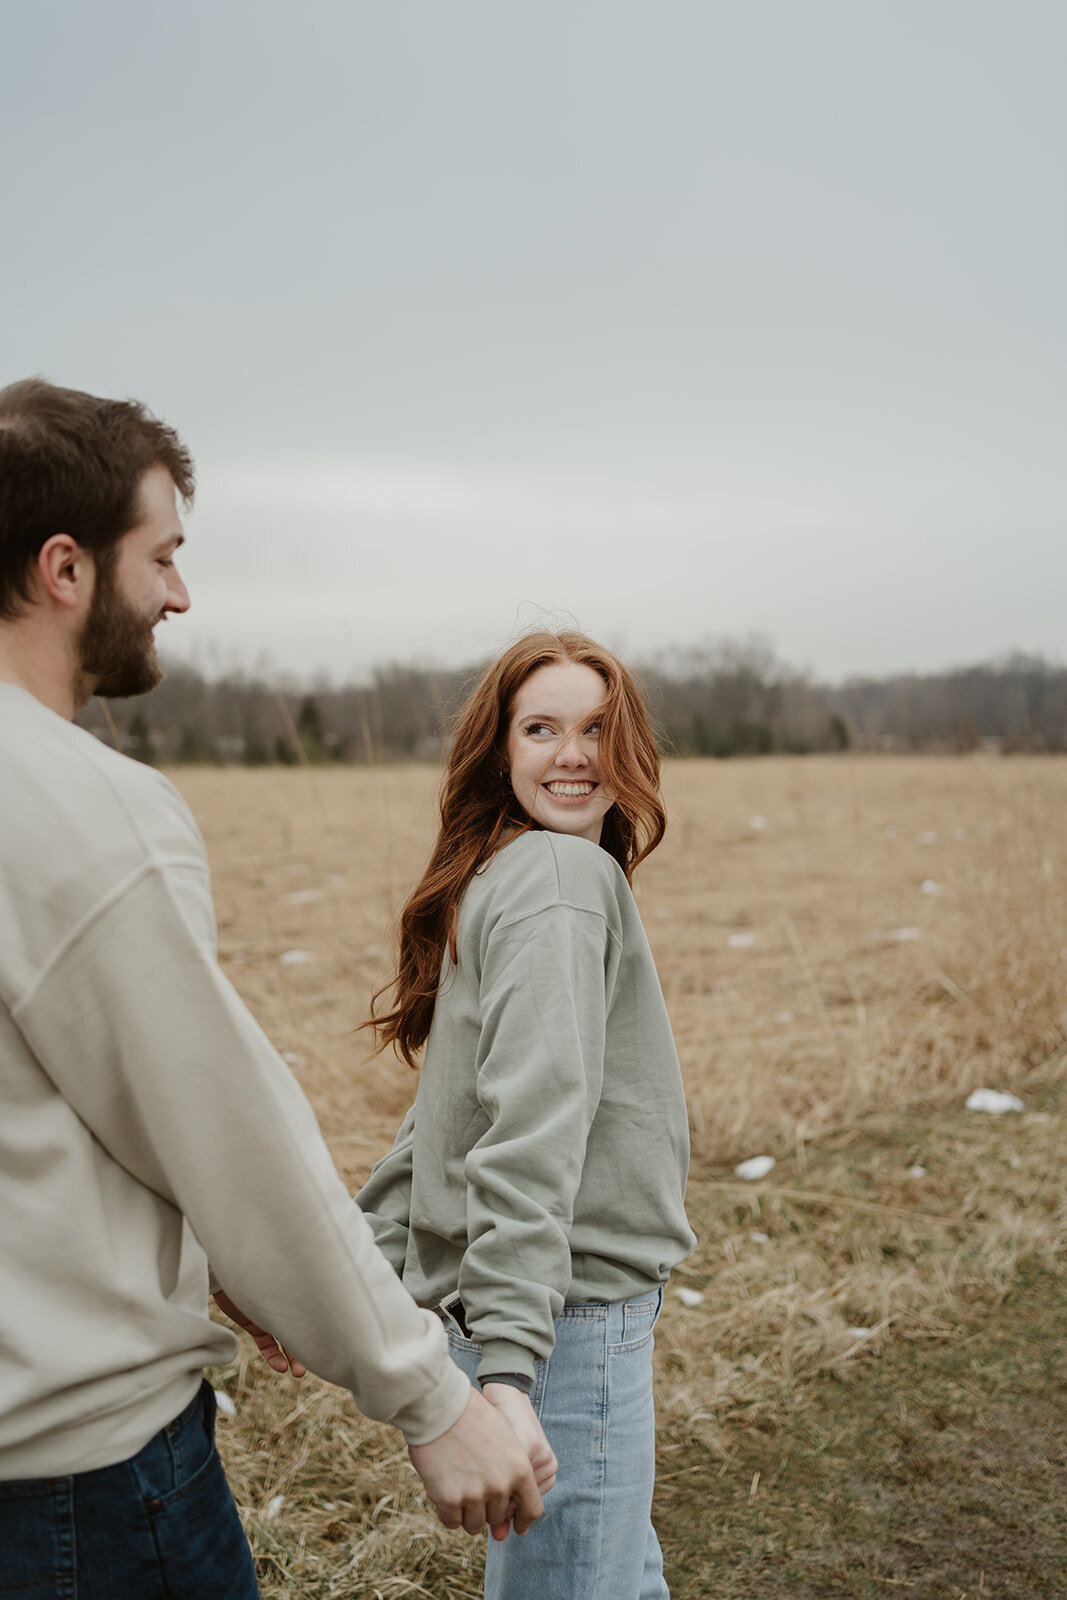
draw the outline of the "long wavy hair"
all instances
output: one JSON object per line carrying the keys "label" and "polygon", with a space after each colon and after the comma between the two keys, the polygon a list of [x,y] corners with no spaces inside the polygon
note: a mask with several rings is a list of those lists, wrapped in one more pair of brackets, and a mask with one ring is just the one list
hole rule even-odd
{"label": "long wavy hair", "polygon": [[[417,1053],[428,1037],[440,984],[445,949],[455,963],[459,902],[468,883],[516,833],[539,827],[522,808],[511,787],[507,745],[510,718],[516,692],[529,676],[542,666],[573,661],[593,668],[605,682],[604,699],[595,717],[600,727],[597,758],[601,781],[617,796],[603,820],[600,843],[630,879],[635,868],[662,840],[666,820],[659,789],[659,756],[644,695],[632,675],[610,651],[578,632],[537,632],[521,638],[487,669],[458,714],[441,791],[439,834],[428,865],[400,915],[396,976],[375,994],[367,1025],[374,1028],[380,1049],[390,1045],[414,1068]],[[393,1006],[381,1014],[378,1003],[391,994]]]}

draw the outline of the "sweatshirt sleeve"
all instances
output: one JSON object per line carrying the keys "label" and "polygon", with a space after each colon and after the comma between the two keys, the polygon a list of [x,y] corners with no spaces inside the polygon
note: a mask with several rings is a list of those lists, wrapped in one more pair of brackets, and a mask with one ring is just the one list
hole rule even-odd
{"label": "sweatshirt sleeve", "polygon": [[415,1105],[406,1114],[390,1151],[376,1162],[368,1180],[356,1197],[356,1202],[372,1231],[376,1243],[399,1277],[403,1274],[409,1236],[415,1123]]}
{"label": "sweatshirt sleeve", "polygon": [[562,1307],[571,1276],[569,1236],[589,1131],[599,1103],[603,1080],[608,989],[614,965],[614,937],[600,913],[556,903],[491,931],[484,956],[480,985],[481,1032],[477,1066],[477,1096],[490,1124],[466,1158],[468,1243],[458,1284],[473,1337],[484,1347],[478,1378],[483,1381],[500,1371],[533,1376],[535,1357],[548,1357],[554,1342],[553,1322]]}
{"label": "sweatshirt sleeve", "polygon": [[310,1107],[295,1081],[214,961],[214,928],[206,861],[193,858],[145,863],[114,888],[73,933],[18,1003],[14,1019],[53,1083],[112,1158],[185,1215],[228,1294],[318,1374],[350,1390],[363,1413],[395,1424],[415,1445],[435,1439],[459,1418],[469,1398],[469,1383],[450,1362],[443,1330],[434,1316],[417,1308],[374,1243],[372,1232],[337,1174]]}

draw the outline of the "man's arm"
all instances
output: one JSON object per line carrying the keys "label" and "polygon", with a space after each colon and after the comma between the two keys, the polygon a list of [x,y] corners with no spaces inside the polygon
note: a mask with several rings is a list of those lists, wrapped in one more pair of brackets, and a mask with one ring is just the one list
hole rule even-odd
{"label": "man's arm", "polygon": [[116,1163],[186,1215],[225,1290],[257,1326],[268,1329],[307,1366],[351,1390],[363,1412],[398,1425],[410,1445],[436,1441],[460,1419],[469,1402],[469,1384],[449,1360],[444,1332],[434,1315],[418,1310],[374,1244],[370,1231],[336,1172],[305,1098],[212,959],[204,922],[211,916],[205,863],[190,860],[147,865],[115,889],[17,1003],[12,1013],[35,1055],[73,1109]]}

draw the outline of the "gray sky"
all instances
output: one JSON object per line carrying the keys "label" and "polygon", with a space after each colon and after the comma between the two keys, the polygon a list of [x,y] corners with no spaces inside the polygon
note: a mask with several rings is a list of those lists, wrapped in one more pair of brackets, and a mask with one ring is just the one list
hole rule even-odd
{"label": "gray sky", "polygon": [[1063,658],[1065,397],[1064,80],[1067,10],[1060,0],[539,0],[539,4],[256,0],[0,0],[0,381],[39,371],[59,382],[143,399],[181,430],[198,457],[201,485],[183,566],[194,610],[170,624],[164,646],[207,667],[268,658],[278,669],[346,676],[382,659],[470,661],[542,618],[571,618],[632,654],[759,631],[788,662],[828,677],[980,660],[1018,646]]}

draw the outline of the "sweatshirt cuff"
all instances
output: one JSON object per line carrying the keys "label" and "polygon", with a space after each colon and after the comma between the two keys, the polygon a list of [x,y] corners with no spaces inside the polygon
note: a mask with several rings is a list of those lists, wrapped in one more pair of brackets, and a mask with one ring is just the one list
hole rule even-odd
{"label": "sweatshirt cuff", "polygon": [[477,1378],[480,1384],[497,1378],[501,1373],[528,1377],[532,1381],[535,1375],[535,1358],[532,1351],[504,1339],[486,1340],[482,1345],[482,1358],[477,1371]]}
{"label": "sweatshirt cuff", "polygon": [[435,1384],[424,1396],[406,1406],[386,1420],[399,1429],[407,1444],[416,1446],[432,1443],[456,1423],[463,1414],[471,1398],[472,1384],[446,1353],[445,1361]]}
{"label": "sweatshirt cuff", "polygon": [[528,1397],[532,1392],[534,1379],[523,1374],[508,1372],[497,1372],[478,1380],[483,1390],[486,1383],[500,1384],[518,1389]]}

